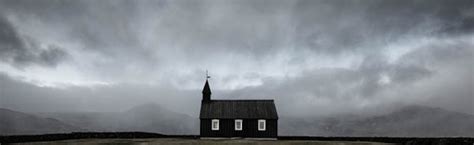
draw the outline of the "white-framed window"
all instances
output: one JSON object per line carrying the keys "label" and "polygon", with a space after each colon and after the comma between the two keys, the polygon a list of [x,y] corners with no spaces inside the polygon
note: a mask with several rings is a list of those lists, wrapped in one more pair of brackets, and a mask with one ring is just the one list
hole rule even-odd
{"label": "white-framed window", "polygon": [[212,119],[211,122],[211,129],[214,130],[219,130],[219,120],[217,119]]}
{"label": "white-framed window", "polygon": [[235,122],[235,130],[237,131],[241,131],[243,127],[242,128],[243,124],[243,120],[241,119],[236,119]]}
{"label": "white-framed window", "polygon": [[259,119],[258,122],[258,130],[261,131],[265,131],[266,129],[266,120],[262,119]]}

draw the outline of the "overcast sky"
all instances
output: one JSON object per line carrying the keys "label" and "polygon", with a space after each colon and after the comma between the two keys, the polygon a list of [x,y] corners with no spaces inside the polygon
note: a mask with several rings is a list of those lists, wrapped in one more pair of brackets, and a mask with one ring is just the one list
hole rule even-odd
{"label": "overcast sky", "polygon": [[214,99],[275,99],[280,116],[307,116],[342,113],[375,112],[392,107],[414,104],[425,105],[474,114],[473,72],[474,62],[474,1],[470,0],[278,0],[90,0],[0,0],[0,107],[29,112],[70,111],[120,111],[145,103],[156,103],[177,111],[197,116],[207,68],[211,76],[210,83]]}

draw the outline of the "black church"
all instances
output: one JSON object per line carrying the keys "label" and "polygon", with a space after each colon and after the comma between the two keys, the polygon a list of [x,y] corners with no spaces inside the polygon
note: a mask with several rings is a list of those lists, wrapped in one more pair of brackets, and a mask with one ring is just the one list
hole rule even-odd
{"label": "black church", "polygon": [[203,138],[237,137],[254,138],[277,138],[278,126],[278,117],[275,105],[273,100],[211,100],[211,90],[207,78],[202,92],[203,96],[201,104],[200,117],[200,136]]}

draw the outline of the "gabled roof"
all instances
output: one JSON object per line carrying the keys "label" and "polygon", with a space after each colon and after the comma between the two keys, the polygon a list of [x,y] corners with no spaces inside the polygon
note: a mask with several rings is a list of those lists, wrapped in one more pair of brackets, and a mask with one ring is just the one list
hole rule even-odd
{"label": "gabled roof", "polygon": [[202,102],[201,107],[200,118],[203,119],[278,119],[276,108],[273,100],[212,100],[209,102]]}

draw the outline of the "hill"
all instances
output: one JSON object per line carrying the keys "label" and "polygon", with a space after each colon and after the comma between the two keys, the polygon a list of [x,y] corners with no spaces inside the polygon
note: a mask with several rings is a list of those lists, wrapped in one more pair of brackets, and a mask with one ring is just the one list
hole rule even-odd
{"label": "hill", "polygon": [[341,116],[335,117],[302,119],[300,118],[286,118],[282,117],[280,125],[280,133],[284,135],[300,135],[323,136],[392,136],[415,137],[454,137],[461,136],[474,137],[474,116],[467,114],[449,111],[444,109],[421,106],[408,106],[387,114],[368,117],[359,117],[351,115]]}
{"label": "hill", "polygon": [[81,131],[82,129],[55,119],[51,118],[46,118],[42,117],[21,112],[14,111],[7,109],[0,108],[0,135],[4,135],[27,134],[31,134],[54,133],[64,133],[74,131]]}
{"label": "hill", "polygon": [[[334,116],[322,118],[292,118],[281,116],[279,123],[279,135],[296,136],[380,136],[403,137],[474,137],[474,116],[469,114],[460,113],[437,108],[421,106],[408,106],[387,114],[366,117],[353,115]],[[35,114],[18,112],[6,109],[0,109],[0,135],[13,134],[28,134],[61,133],[75,131],[108,132],[127,131],[139,131],[169,134],[199,134],[199,120],[190,116],[172,111],[155,104],[143,104],[122,112],[114,112],[86,113],[82,112],[68,113],[49,113]]]}
{"label": "hill", "polygon": [[187,115],[175,112],[156,104],[149,103],[137,106],[123,112],[116,112],[84,113],[80,112],[66,113],[44,113],[45,116],[56,118],[59,120],[70,123],[73,125],[82,127],[88,131],[138,131],[153,132],[169,134],[186,134],[197,133],[197,129],[195,124],[198,120]]}

